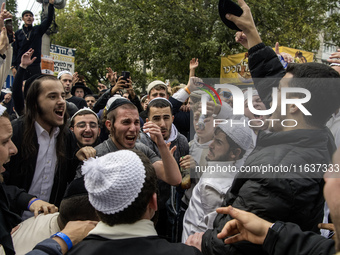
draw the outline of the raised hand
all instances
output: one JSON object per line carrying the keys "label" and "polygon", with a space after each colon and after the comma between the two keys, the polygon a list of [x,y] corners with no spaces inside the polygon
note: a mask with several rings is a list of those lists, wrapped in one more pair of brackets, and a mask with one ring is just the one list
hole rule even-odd
{"label": "raised hand", "polygon": [[33,52],[34,54],[34,49],[30,48],[27,52],[23,54],[21,58],[21,62],[20,66],[25,69],[34,62],[37,57],[32,58]]}

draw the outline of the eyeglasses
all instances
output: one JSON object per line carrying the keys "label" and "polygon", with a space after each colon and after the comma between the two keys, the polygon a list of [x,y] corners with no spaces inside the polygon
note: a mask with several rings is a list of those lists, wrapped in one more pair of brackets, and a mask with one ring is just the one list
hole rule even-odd
{"label": "eyeglasses", "polygon": [[76,127],[81,128],[86,128],[86,127],[88,124],[90,128],[93,129],[94,129],[98,127],[98,124],[94,122],[87,123],[85,122],[77,122],[79,123],[75,124]]}
{"label": "eyeglasses", "polygon": [[223,91],[219,93],[221,94],[220,95],[226,98],[227,99],[229,99],[232,95],[232,93],[227,91]]}

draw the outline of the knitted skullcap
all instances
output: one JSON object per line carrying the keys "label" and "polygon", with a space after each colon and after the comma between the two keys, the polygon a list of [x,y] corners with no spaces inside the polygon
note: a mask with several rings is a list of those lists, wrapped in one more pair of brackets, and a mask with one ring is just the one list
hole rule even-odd
{"label": "knitted skullcap", "polygon": [[99,119],[97,115],[94,111],[87,107],[85,107],[79,110],[75,113],[72,116],[70,120],[71,124],[73,120],[76,116],[81,115],[85,112],[87,114],[93,114],[97,119],[99,122]]}
{"label": "knitted skullcap", "polygon": [[165,101],[169,104],[171,109],[173,108],[173,105],[172,104],[168,99],[160,97],[159,97],[152,99],[149,103],[150,105],[153,101],[154,102],[161,100]]}
{"label": "knitted skullcap", "polygon": [[148,86],[146,90],[148,95],[150,94],[150,92],[155,86],[160,85],[163,87],[164,87],[165,90],[167,90],[167,86],[164,82],[159,80],[154,80],[156,81],[151,82]]}
{"label": "knitted skullcap", "polygon": [[68,74],[72,76],[73,76],[71,72],[66,70],[59,72],[57,76],[57,79],[60,79],[63,74]]}
{"label": "knitted skullcap", "polygon": [[109,99],[106,106],[107,112],[107,114],[118,107],[125,104],[132,104],[133,106],[133,103],[129,100],[125,98],[120,96],[121,95],[115,95]]}
{"label": "knitted skullcap", "polygon": [[245,150],[249,148],[252,143],[252,131],[248,126],[232,125],[232,126],[225,124],[220,124],[215,128],[219,128],[223,132],[237,144],[241,148]]}
{"label": "knitted skullcap", "polygon": [[[259,95],[257,90],[253,89],[252,90],[252,96],[258,96]],[[245,93],[244,91],[244,101],[248,100],[248,89]]]}
{"label": "knitted skullcap", "polygon": [[124,210],[135,201],[141,191],[145,181],[146,173],[145,168],[141,160],[137,154],[129,150],[121,150],[104,155],[101,157],[91,158],[84,162],[82,169],[82,173],[84,174],[85,186],[89,194],[89,201],[95,209],[105,214],[114,214]]}

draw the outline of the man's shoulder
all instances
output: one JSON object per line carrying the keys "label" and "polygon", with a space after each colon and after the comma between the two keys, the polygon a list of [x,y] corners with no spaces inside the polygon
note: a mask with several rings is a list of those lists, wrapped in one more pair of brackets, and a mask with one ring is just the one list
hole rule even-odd
{"label": "man's shoulder", "polygon": [[66,101],[74,103],[78,108],[79,109],[83,109],[81,108],[87,107],[87,103],[86,103],[85,99],[79,97],[73,96],[70,98],[66,99]]}
{"label": "man's shoulder", "polygon": [[94,148],[96,151],[97,156],[102,156],[108,153],[117,151],[118,150],[112,141],[111,138],[108,138],[108,139],[101,143],[95,147]]}
{"label": "man's shoulder", "polygon": [[187,139],[183,134],[179,133],[177,135],[177,139],[175,139],[179,141],[179,143],[184,143],[189,144],[188,140]]}
{"label": "man's shoulder", "polygon": [[[150,148],[141,142],[137,141],[135,144],[135,149],[139,150],[143,152],[148,151],[152,151]],[[145,139],[147,139],[146,137]]]}
{"label": "man's shoulder", "polygon": [[136,145],[137,143],[141,144],[146,145],[153,143],[152,139],[146,134],[144,132],[140,132],[139,135],[139,140],[137,140]]}
{"label": "man's shoulder", "polygon": [[70,98],[66,99],[66,101],[74,103],[82,102],[82,101],[86,102],[85,99],[79,97],[73,96]]}

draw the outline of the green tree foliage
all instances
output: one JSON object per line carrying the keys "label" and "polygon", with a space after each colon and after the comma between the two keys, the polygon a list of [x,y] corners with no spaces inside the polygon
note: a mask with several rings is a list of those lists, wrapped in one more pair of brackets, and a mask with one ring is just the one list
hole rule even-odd
{"label": "green tree foliage", "polygon": [[[141,88],[154,77],[162,77],[166,79],[177,79],[181,82],[186,82],[189,72],[188,68],[190,59],[194,57],[199,58],[200,65],[195,74],[201,77],[219,77],[220,69],[220,56],[246,51],[243,47],[234,42],[234,31],[230,30],[221,22],[218,12],[218,0],[87,0],[69,0],[66,9],[56,11],[57,15],[56,21],[59,27],[59,33],[53,37],[53,43],[77,49],[76,54],[76,70],[87,78],[93,86],[97,81],[104,78],[106,72],[105,67],[110,67],[118,71],[127,70],[131,72],[133,80]],[[265,0],[261,1],[249,0],[247,2],[251,8],[259,31],[263,40],[267,45],[274,46],[277,41],[286,46],[315,52],[319,47],[319,33],[325,30],[332,41],[340,46],[339,17],[338,13],[326,17],[326,12],[332,10],[337,4],[337,0],[289,0],[285,1],[273,0]],[[151,77],[146,75],[144,70],[152,70]]]}

